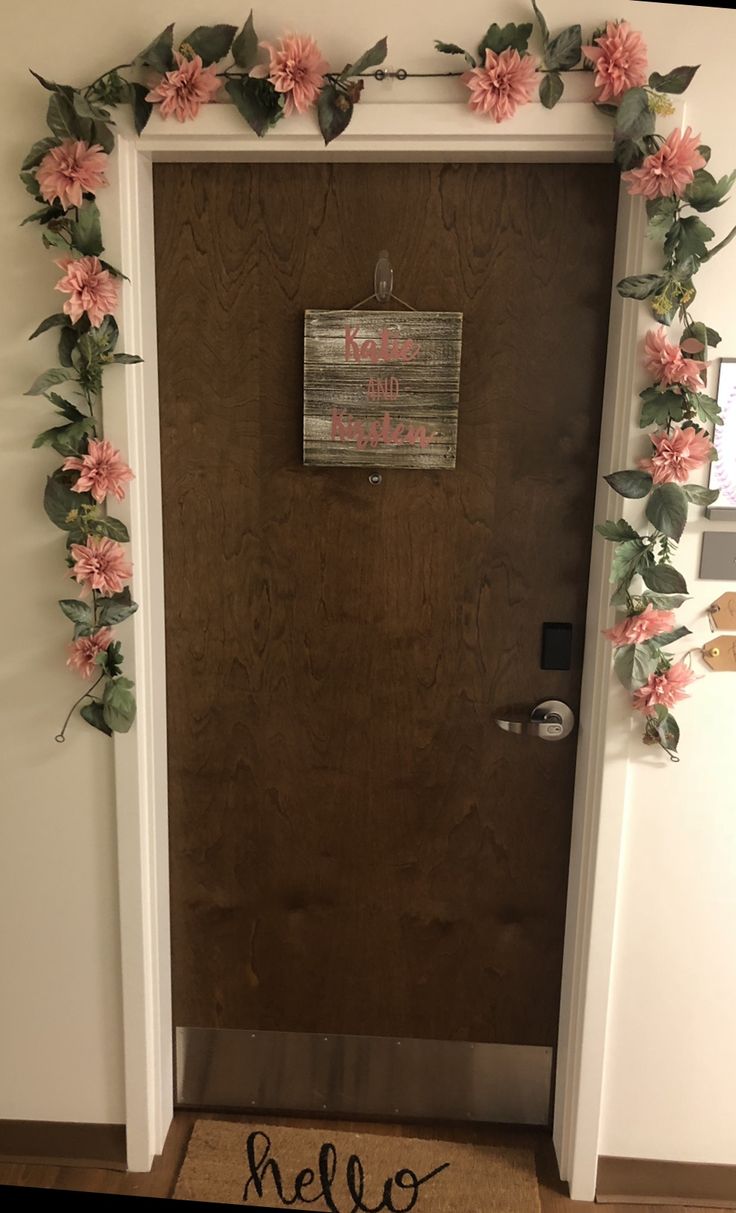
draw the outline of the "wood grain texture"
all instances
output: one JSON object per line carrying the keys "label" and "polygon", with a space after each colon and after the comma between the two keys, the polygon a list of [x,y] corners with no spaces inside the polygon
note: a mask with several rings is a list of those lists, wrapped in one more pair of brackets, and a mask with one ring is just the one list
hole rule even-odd
{"label": "wood grain texture", "polygon": [[[155,166],[167,642],[174,1022],[178,1025],[350,1033],[550,1045],[556,1042],[576,739],[553,745],[500,732],[493,718],[556,696],[577,712],[618,184],[615,170],[605,165],[177,165]],[[423,310],[463,311],[463,387],[455,471],[386,470],[378,487],[361,468],[302,467],[302,346],[304,309],[348,307],[369,288],[378,249],[390,250],[398,292]],[[573,663],[569,673],[539,670],[542,621],[573,623]]]}

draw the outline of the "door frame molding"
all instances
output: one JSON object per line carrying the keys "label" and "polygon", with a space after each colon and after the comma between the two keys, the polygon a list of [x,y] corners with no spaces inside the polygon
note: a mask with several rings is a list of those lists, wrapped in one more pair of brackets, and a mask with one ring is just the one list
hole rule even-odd
{"label": "door frame molding", "polygon": [[[161,482],[158,409],[152,167],[155,161],[450,161],[604,162],[612,160],[610,123],[588,102],[564,101],[551,112],[532,102],[504,126],[483,123],[456,102],[360,103],[346,133],[326,150],[311,116],[293,117],[260,140],[248,132],[230,105],[209,105],[192,125],[167,124],[155,113],[141,138],[122,117],[109,189],[98,197],[111,259],[122,265],[132,282],[123,289],[120,324],[126,348],[143,355],[144,364],[126,367],[105,381],[105,434],[125,451],[137,473],[120,513],[131,526],[135,597],[141,604],[128,633],[126,659],[138,686],[138,719],[132,731],[114,738],[128,1167],[146,1171],[163,1145],[173,1114],[173,1075],[170,953],[165,648]],[[618,878],[632,730],[628,705],[611,678],[610,649],[599,633],[610,623],[608,573],[610,557],[603,542],[594,542],[591,561],[573,819],[554,1115],[554,1140],[560,1171],[575,1199],[594,1199]],[[598,472],[622,465],[627,453],[633,401],[638,391],[636,349],[642,309],[625,306],[614,290],[612,299]],[[646,268],[652,255],[644,246],[645,208],[620,192],[613,280]],[[617,499],[599,476],[595,516],[604,518]],[[684,107],[680,104],[675,121],[684,121]]]}

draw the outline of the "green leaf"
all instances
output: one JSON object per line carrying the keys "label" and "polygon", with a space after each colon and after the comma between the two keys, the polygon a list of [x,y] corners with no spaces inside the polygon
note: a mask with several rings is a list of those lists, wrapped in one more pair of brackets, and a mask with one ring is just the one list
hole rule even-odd
{"label": "green leaf", "polygon": [[539,25],[544,47],[546,47],[549,41],[549,28],[545,19],[535,0],[532,0],[532,6]]}
{"label": "green leaf", "polygon": [[78,333],[73,327],[61,328],[59,339],[59,347],[58,351],[60,364],[64,368],[73,369],[72,353],[76,347],[78,339]]}
{"label": "green leaf", "polygon": [[736,170],[718,181],[705,169],[700,169],[695,172],[693,181],[686,189],[684,197],[691,207],[701,213],[709,211],[718,207],[725,201],[726,196],[736,180]]}
{"label": "green leaf", "polygon": [[694,215],[683,218],[672,225],[665,241],[665,252],[680,262],[689,257],[694,257],[699,261],[705,258],[708,252],[706,241],[713,240],[715,233],[698,216]]}
{"label": "green leaf", "polygon": [[642,140],[626,138],[614,138],[614,161],[622,172],[640,166],[646,154],[646,149]]}
{"label": "green leaf", "polygon": [[232,44],[231,51],[235,64],[244,70],[248,71],[258,63],[259,57],[259,51],[258,38],[254,28],[252,9],[241,30],[235,38]]}
{"label": "green leaf", "polygon": [[39,335],[55,327],[65,326],[69,326],[69,318],[64,312],[56,313],[47,317],[34,331],[30,336],[29,340],[33,339]]}
{"label": "green leaf", "polygon": [[670,420],[677,421],[682,420],[683,406],[683,396],[671,390],[660,391],[655,388],[649,388],[641,393],[642,407],[639,424],[642,429],[654,424],[664,427]]}
{"label": "green leaf", "polygon": [[582,34],[580,24],[575,24],[565,29],[548,43],[545,51],[544,60],[545,67],[555,70],[569,70],[576,66],[580,59],[582,51]]}
{"label": "green leaf", "polygon": [[648,237],[652,239],[664,239],[673,222],[679,200],[673,197],[666,197],[653,200],[647,200],[646,208],[649,221],[647,231]]}
{"label": "green leaf", "polygon": [[110,597],[99,600],[98,607],[98,617],[101,625],[109,626],[121,623],[137,611],[139,605],[131,600],[130,588],[126,586],[123,591]]}
{"label": "green leaf", "polygon": [[49,206],[46,205],[27,216],[22,222],[20,226],[24,226],[28,223],[33,222],[38,222],[42,224],[48,223],[51,220],[60,217],[63,213],[57,205]]}
{"label": "green leaf", "polygon": [[42,202],[43,199],[39,192],[39,187],[35,172],[29,171],[21,171],[19,176],[27,191],[37,202]]}
{"label": "green leaf", "polygon": [[114,363],[130,365],[141,363],[144,361],[141,356],[122,353],[116,353],[113,358]]}
{"label": "green leaf", "polygon": [[96,120],[108,121],[110,117],[109,111],[99,105],[92,102],[82,93],[76,90],[72,90],[71,100],[75,111],[80,117]]}
{"label": "green leaf", "polygon": [[435,40],[435,49],[442,53],[451,54],[451,55],[460,54],[464,56],[470,68],[476,68],[476,60],[468,51],[454,43],[449,43]]}
{"label": "green leaf", "polygon": [[719,490],[713,489],[698,485],[684,485],[683,490],[689,502],[698,506],[708,506],[714,503],[719,497]]}
{"label": "green leaf", "polygon": [[615,137],[619,139],[626,138],[630,140],[638,140],[645,136],[653,133],[655,129],[655,116],[649,108],[648,96],[645,88],[632,88],[624,93],[618,108],[615,129]]}
{"label": "green leaf", "polygon": [[59,600],[59,605],[64,615],[75,624],[80,624],[87,627],[92,627],[94,623],[94,616],[91,606],[79,599],[70,599],[66,600]]}
{"label": "green leaf", "polygon": [[108,736],[112,736],[112,731],[106,722],[104,715],[103,705],[96,701],[92,701],[83,705],[80,709],[80,714],[85,721],[93,727],[99,730]]}
{"label": "green leaf", "polygon": [[656,668],[658,660],[658,654],[655,648],[645,644],[629,644],[617,648],[614,660],[614,668],[619,680],[627,690],[633,691],[644,685]]}
{"label": "green leaf", "polygon": [[371,68],[379,65],[384,62],[387,54],[387,38],[385,36],[378,41],[356,61],[345,68],[341,74],[341,79],[357,76]]}
{"label": "green leaf", "polygon": [[661,275],[649,273],[648,274],[628,276],[618,282],[617,289],[620,295],[625,298],[633,298],[639,300],[644,300],[655,294],[666,281]]}
{"label": "green leaf", "polygon": [[669,94],[680,94],[685,93],[700,65],[694,66],[680,66],[663,76],[654,71],[649,78],[649,86],[656,91]]}
{"label": "green leaf", "polygon": [[131,83],[130,88],[130,98],[135,129],[138,136],[142,133],[146,126],[153,110],[153,104],[146,100],[148,89],[139,83]]}
{"label": "green leaf", "polygon": [[44,394],[48,400],[56,407],[58,411],[70,421],[75,422],[89,419],[72,404],[64,398],[54,392],[48,392]]}
{"label": "green leaf", "polygon": [[704,347],[717,347],[720,343],[722,339],[719,333],[701,322],[693,322],[682,332],[682,340],[692,338],[701,342]]}
{"label": "green leaf", "polygon": [[228,54],[237,31],[237,27],[226,24],[219,24],[212,26],[199,26],[188,35],[182,42],[187,45],[202,59],[202,63],[206,67],[218,62]]}
{"label": "green leaf", "polygon": [[702,157],[705,159],[706,163],[710,162],[711,156],[711,148],[706,145],[699,145],[698,150]]}
{"label": "green leaf", "polygon": [[624,497],[633,499],[644,498],[652,489],[652,478],[650,474],[644,471],[633,469],[608,474],[603,479],[618,493]]}
{"label": "green leaf", "polygon": [[120,674],[123,662],[121,650],[121,644],[118,640],[108,646],[106,650],[97,654],[95,661],[107,675],[111,679],[115,678]]}
{"label": "green leaf", "polygon": [[57,452],[66,456],[76,454],[85,435],[94,429],[94,422],[92,418],[81,418],[83,419],[61,426],[53,427],[39,434],[35,439],[32,445],[33,448],[38,448],[44,445],[51,445]]}
{"label": "green leaf", "polygon": [[487,48],[498,54],[507,49],[511,48],[516,50],[521,54],[527,50],[529,39],[533,31],[533,25],[529,23],[519,24],[509,23],[502,28],[497,23],[493,23],[489,28],[479,47],[479,59],[482,64],[485,60],[485,52]]}
{"label": "green leaf", "polygon": [[722,416],[719,405],[717,400],[704,393],[688,393],[688,400],[694,405],[701,420],[705,421],[708,425],[718,425],[722,420]]}
{"label": "green leaf", "polygon": [[678,724],[676,720],[669,712],[657,726],[657,733],[663,746],[668,752],[673,753],[677,751],[680,739],[680,732]]}
{"label": "green leaf", "polygon": [[74,378],[74,373],[72,369],[63,367],[59,367],[50,369],[38,376],[31,387],[25,394],[29,396],[36,396],[44,394],[48,388]]}
{"label": "green leaf", "polygon": [[128,731],[134,722],[136,711],[135,700],[131,692],[134,684],[127,678],[120,676],[106,683],[103,695],[103,714],[105,723],[114,731],[124,733]]}
{"label": "green leaf", "polygon": [[110,517],[102,517],[94,520],[91,524],[89,528],[92,533],[106,537],[122,543],[126,543],[130,541],[130,537],[127,528],[123,522],[117,519]]}
{"label": "green leaf", "polygon": [[673,482],[655,487],[647,503],[646,510],[646,517],[659,532],[679,543],[687,521],[688,507],[688,500],[682,488]]}
{"label": "green leaf", "polygon": [[35,168],[41,161],[49,150],[54,147],[58,146],[59,141],[58,137],[50,136],[42,139],[34,143],[22,162],[21,169],[23,171]]}
{"label": "green leaf", "polygon": [[42,242],[45,248],[60,248],[67,253],[69,246],[61,232],[53,230],[49,228],[42,233]]}
{"label": "green leaf", "polygon": [[326,145],[342,134],[347,127],[352,117],[353,105],[352,100],[331,84],[326,84],[320,91],[317,107],[319,126]]}
{"label": "green leaf", "polygon": [[619,542],[629,539],[637,540],[641,539],[638,533],[625,519],[621,518],[616,522],[609,520],[602,524],[597,525],[595,529],[604,539]]}
{"label": "green leaf", "polygon": [[684,626],[681,626],[669,632],[662,633],[652,638],[652,643],[661,648],[667,647],[686,636],[692,634],[690,629]]}
{"label": "green leaf", "polygon": [[556,72],[546,72],[543,77],[539,90],[540,101],[546,109],[552,109],[562,97],[564,90],[564,84],[560,75]]}
{"label": "green leaf", "polygon": [[646,567],[641,570],[642,578],[649,589],[661,594],[687,594],[687,585],[682,575],[673,567],[667,564],[660,564]]}
{"label": "green leaf", "polygon": [[70,224],[70,232],[74,248],[84,255],[99,256],[103,249],[100,215],[96,202],[86,201],[78,212],[78,218]]}
{"label": "green leaf", "polygon": [[44,508],[51,521],[60,529],[70,531],[78,526],[78,515],[83,504],[94,505],[91,496],[87,493],[76,493],[71,490],[71,482],[77,478],[74,474],[57,471],[47,479],[44,497]]}
{"label": "green leaf", "polygon": [[53,92],[49,100],[47,115],[47,124],[57,140],[74,139],[74,140],[85,139],[89,132],[88,125],[75,111],[73,102],[59,92]]}
{"label": "green leaf", "polygon": [[264,136],[270,127],[283,117],[284,95],[277,92],[269,80],[250,77],[241,77],[227,81],[225,86],[228,94],[245,120],[259,137]]}
{"label": "green leaf", "polygon": [[627,586],[633,577],[641,568],[645,561],[649,559],[649,553],[639,538],[635,539],[628,539],[617,544],[613,553],[610,579],[611,583],[620,586]]}
{"label": "green leaf", "polygon": [[661,594],[650,592],[646,592],[642,595],[642,599],[645,603],[649,603],[658,609],[671,610],[675,610],[681,606],[688,600],[686,595],[678,594]]}
{"label": "green leaf", "polygon": [[173,41],[174,23],[168,26],[142,51],[135,57],[134,64],[150,67],[163,74],[174,69],[176,65],[173,52]]}
{"label": "green leaf", "polygon": [[115,140],[113,132],[106,123],[99,121],[94,121],[91,125],[87,138],[87,142],[99,144],[108,155],[114,150]]}

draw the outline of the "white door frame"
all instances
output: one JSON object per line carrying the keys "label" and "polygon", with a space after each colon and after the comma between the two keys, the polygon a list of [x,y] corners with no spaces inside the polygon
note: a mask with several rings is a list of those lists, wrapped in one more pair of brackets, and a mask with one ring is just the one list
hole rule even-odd
{"label": "white door frame", "polygon": [[[143,355],[144,364],[111,371],[105,380],[105,434],[125,451],[136,473],[123,512],[131,526],[135,597],[142,604],[126,634],[126,666],[137,682],[138,720],[130,734],[114,736],[115,755],[128,1167],[145,1171],[162,1148],[174,1112],[168,876],[167,763],[162,520],[159,441],[152,174],[154,161],[597,161],[611,160],[611,124],[587,102],[567,101],[550,112],[533,102],[502,126],[478,118],[458,101],[429,103],[361,103],[346,134],[325,150],[312,116],[290,118],[259,141],[229,105],[209,105],[191,125],[164,121],[155,113],[140,139],[121,119],[111,187],[99,195],[109,258],[132,279],[122,292],[122,349]],[[628,763],[629,715],[625,697],[613,688],[609,648],[599,634],[608,623],[608,553],[598,540],[592,550],[578,748],[554,1118],[554,1141],[561,1173],[576,1200],[594,1198],[615,912]],[[612,470],[624,463],[637,381],[636,348],[641,309],[613,295],[598,471]],[[614,279],[646,268],[644,207],[620,193]],[[613,503],[613,493],[600,479],[595,517],[604,518]]]}

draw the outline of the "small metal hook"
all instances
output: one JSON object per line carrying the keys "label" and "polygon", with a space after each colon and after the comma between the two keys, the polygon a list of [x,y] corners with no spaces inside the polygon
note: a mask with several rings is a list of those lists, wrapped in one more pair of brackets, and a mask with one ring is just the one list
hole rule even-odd
{"label": "small metal hook", "polygon": [[374,291],[376,299],[383,303],[390,301],[392,295],[394,278],[393,271],[387,250],[382,250],[379,254],[374,273]]}

